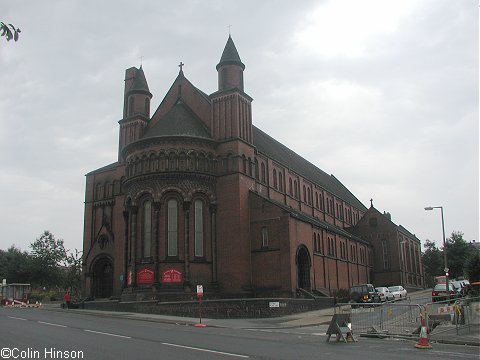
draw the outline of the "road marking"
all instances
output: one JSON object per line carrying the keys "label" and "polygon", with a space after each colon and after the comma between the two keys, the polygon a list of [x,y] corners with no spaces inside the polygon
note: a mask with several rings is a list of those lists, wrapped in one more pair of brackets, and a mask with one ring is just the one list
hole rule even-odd
{"label": "road marking", "polygon": [[131,339],[131,337],[129,336],[120,335],[116,334],[109,333],[97,331],[92,330],[84,329],[84,331],[93,333],[100,334],[104,335],[117,337]]}
{"label": "road marking", "polygon": [[[450,357],[469,358],[473,358],[478,359],[478,354],[463,353],[453,352],[441,351],[435,350],[431,350],[427,353],[432,354],[432,356],[435,356],[435,354],[440,355],[449,355]],[[404,350],[411,351],[415,351],[414,349],[408,348],[402,348],[401,351],[406,351]]]}
{"label": "road marking", "polygon": [[181,348],[192,350],[200,351],[230,356],[235,357],[245,358],[249,358],[249,356],[231,353],[224,352],[206,349],[199,348],[181,345],[168,343],[160,343],[163,345]]}
{"label": "road marking", "polygon": [[8,316],[7,317],[9,318],[18,320],[27,321],[27,319],[18,317]]}
{"label": "road marking", "polygon": [[320,333],[312,332],[314,333],[300,332],[290,331],[286,330],[266,329],[258,329],[252,328],[250,329],[244,329],[242,330],[249,331],[263,332],[272,333],[281,333],[285,334],[302,335],[321,336],[325,336],[328,334],[324,333]]}
{"label": "road marking", "polygon": [[60,327],[66,328],[68,326],[64,325],[58,324],[46,322],[40,321],[38,321],[38,323],[48,325]]}

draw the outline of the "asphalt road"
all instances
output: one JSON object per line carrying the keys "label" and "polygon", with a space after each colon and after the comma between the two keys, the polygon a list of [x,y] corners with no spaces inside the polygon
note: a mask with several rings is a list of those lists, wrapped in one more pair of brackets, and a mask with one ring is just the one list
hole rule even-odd
{"label": "asphalt road", "polygon": [[413,341],[359,338],[356,343],[326,343],[325,328],[317,327],[286,329],[238,329],[213,327],[201,328],[179,324],[171,324],[65,312],[60,312],[20,308],[0,308],[0,359],[14,358],[25,359],[58,359],[63,358],[106,359],[249,359],[353,359],[357,360],[386,359],[479,359],[478,347],[464,347],[436,344],[434,349],[428,350],[415,349]]}

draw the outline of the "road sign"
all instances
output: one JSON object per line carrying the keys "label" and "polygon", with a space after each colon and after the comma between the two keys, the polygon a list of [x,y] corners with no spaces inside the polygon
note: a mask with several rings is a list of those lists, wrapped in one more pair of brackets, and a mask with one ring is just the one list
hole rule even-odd
{"label": "road sign", "polygon": [[445,267],[444,270],[445,273],[448,273],[449,272],[449,268],[447,267]]}
{"label": "road sign", "polygon": [[202,297],[203,295],[203,285],[197,285],[197,297]]}

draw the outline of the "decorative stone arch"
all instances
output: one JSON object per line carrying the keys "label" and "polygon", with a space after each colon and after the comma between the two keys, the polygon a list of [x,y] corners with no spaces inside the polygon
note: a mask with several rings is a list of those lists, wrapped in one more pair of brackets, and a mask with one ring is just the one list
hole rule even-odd
{"label": "decorative stone arch", "polygon": [[96,257],[93,260],[90,267],[90,274],[92,274],[91,281],[91,296],[94,298],[110,298],[113,294],[114,268],[114,263],[113,259],[110,255],[106,254],[101,254]]}
{"label": "decorative stone arch", "polygon": [[297,248],[296,255],[297,281],[297,288],[305,289],[306,290],[310,290],[311,288],[310,274],[311,268],[311,257],[309,252],[306,246],[301,245]]}

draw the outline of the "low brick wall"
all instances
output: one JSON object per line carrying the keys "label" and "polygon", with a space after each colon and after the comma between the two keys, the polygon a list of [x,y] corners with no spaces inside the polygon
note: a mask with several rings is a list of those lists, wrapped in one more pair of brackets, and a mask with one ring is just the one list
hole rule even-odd
{"label": "low brick wall", "polygon": [[[270,299],[238,299],[208,300],[202,301],[202,316],[208,318],[224,319],[229,318],[261,318],[276,317],[331,307],[334,305],[334,298],[306,299],[290,299],[286,298],[278,299],[272,298]],[[111,300],[109,301],[90,301],[80,304],[80,308],[96,310],[149,313],[153,314],[168,315],[187,317],[198,317],[198,301],[172,302],[141,301],[131,302],[122,302],[118,300]]]}

